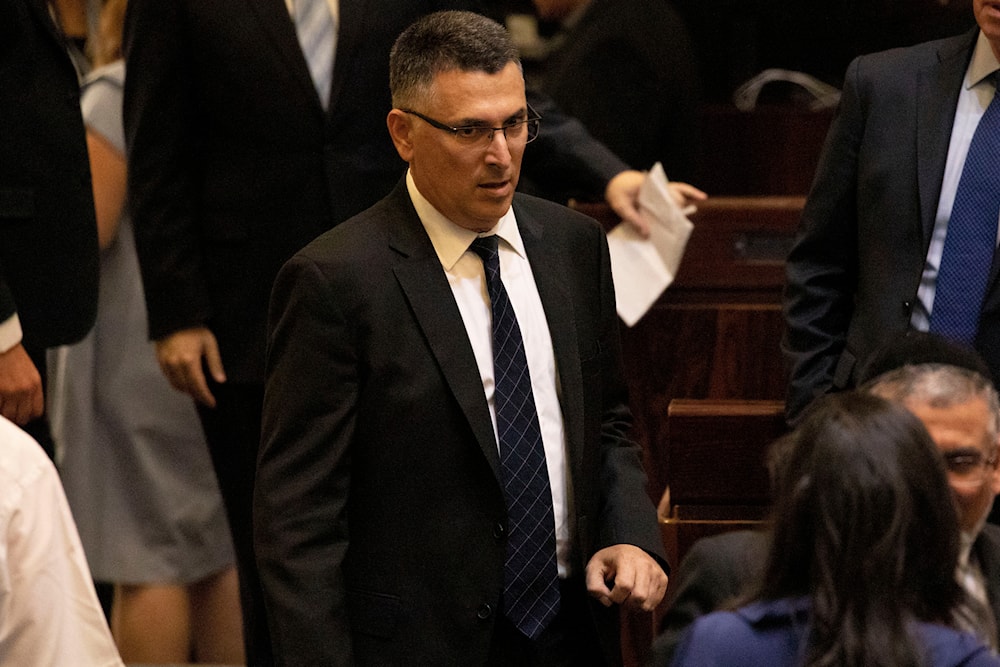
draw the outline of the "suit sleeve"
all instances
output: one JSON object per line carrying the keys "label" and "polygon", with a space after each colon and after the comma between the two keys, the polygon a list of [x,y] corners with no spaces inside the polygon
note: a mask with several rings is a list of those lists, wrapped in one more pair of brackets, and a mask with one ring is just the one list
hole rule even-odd
{"label": "suit sleeve", "polygon": [[280,272],[272,294],[266,390],[263,411],[262,442],[255,488],[254,523],[255,547],[277,664],[351,665],[353,660],[342,567],[348,544],[347,504],[349,491],[352,440],[358,396],[357,358],[351,322],[339,308],[328,280],[312,261],[296,255]]}
{"label": "suit sleeve", "polygon": [[600,282],[602,330],[602,347],[601,354],[603,385],[603,406],[601,430],[601,480],[603,499],[596,550],[618,544],[630,544],[640,547],[656,559],[667,574],[669,572],[655,511],[646,489],[647,480],[642,464],[640,447],[627,436],[631,425],[631,414],[628,408],[627,386],[624,379],[618,321],[607,241],[602,232],[598,232],[600,239]]}
{"label": "suit sleeve", "polygon": [[574,197],[603,202],[605,189],[611,178],[630,167],[603,144],[591,135],[580,121],[562,112],[551,98],[528,87],[527,92],[527,102],[542,118],[538,137],[525,152],[523,163],[524,175],[546,192],[560,193],[559,197],[567,199]]}
{"label": "suit sleeve", "polygon": [[197,205],[199,194],[196,180],[199,167],[195,148],[199,143],[196,129],[198,120],[194,86],[195,72],[190,59],[190,49],[178,0],[132,0],[127,9],[123,43],[127,72],[124,90],[123,115],[127,148],[129,202],[145,291],[151,339],[158,339],[180,329],[203,324],[212,314],[205,281]]}
{"label": "suit sleeve", "polygon": [[814,398],[829,391],[835,384],[838,364],[845,350],[848,329],[853,313],[853,301],[858,275],[858,232],[857,207],[858,157],[864,129],[864,103],[860,91],[860,60],[855,60],[848,69],[839,109],[827,138],[812,189],[807,201],[795,243],[787,259],[784,301],[785,332],[782,348],[790,373],[786,412],[793,422]]}

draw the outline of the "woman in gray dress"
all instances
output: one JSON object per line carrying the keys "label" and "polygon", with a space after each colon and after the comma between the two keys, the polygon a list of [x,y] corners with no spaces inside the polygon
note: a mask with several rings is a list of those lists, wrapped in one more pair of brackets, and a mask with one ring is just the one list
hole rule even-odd
{"label": "woman in gray dress", "polygon": [[102,251],[98,319],[93,331],[81,343],[51,352],[49,401],[64,485],[95,580],[115,583],[111,620],[112,632],[126,663],[243,663],[237,580],[233,554],[221,499],[196,412],[190,399],[170,388],[158,368],[154,352],[146,336],[146,312],[131,223],[125,213],[125,152],[121,110],[124,69],[119,47],[125,0],[108,0],[102,12],[97,68],[88,78],[81,95]]}

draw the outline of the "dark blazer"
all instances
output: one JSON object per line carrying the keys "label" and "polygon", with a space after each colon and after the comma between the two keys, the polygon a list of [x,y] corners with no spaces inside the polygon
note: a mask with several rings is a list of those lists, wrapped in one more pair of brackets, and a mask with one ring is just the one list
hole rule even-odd
{"label": "dark blazer", "polygon": [[96,225],[84,128],[80,112],[78,79],[64,41],[51,20],[44,0],[7,0],[0,7],[0,322],[17,312],[22,325],[24,346],[34,351],[80,340],[92,326],[96,315],[98,274],[98,251]]}
{"label": "dark blazer", "polygon": [[545,63],[540,86],[564,111],[582,121],[589,131],[627,162],[640,169],[647,169],[660,160],[672,180],[693,180],[699,148],[698,121],[701,86],[697,57],[684,21],[669,2],[641,0],[593,0],[575,25],[565,33],[560,45]]}
{"label": "dark blazer", "polygon": [[[405,169],[390,140],[385,119],[391,105],[388,84],[388,54],[397,35],[420,16],[436,10],[476,8],[477,0],[354,0],[340,3],[339,28],[329,110],[322,109],[283,0],[131,0],[123,44],[129,72],[125,85],[124,118],[128,148],[130,200],[148,307],[151,338],[160,338],[184,328],[206,324],[217,337],[229,381],[262,383],[268,294],[278,269],[292,254],[324,231],[375,203],[391,189]],[[547,141],[572,157],[568,172],[588,174],[592,186],[603,188],[610,176],[626,167],[579,131],[583,128],[569,124],[553,138],[551,116],[532,152],[544,153]]]}
{"label": "dark blazer", "polygon": [[[501,596],[507,518],[499,474],[497,445],[475,358],[446,276],[410,200],[403,182],[385,200],[316,240],[287,263],[277,278],[272,301],[262,444],[255,498],[255,543],[276,656],[286,664],[469,665],[484,664]],[[665,562],[637,446],[625,437],[629,423],[607,246],[602,232],[593,221],[556,205],[518,194],[513,205],[550,328],[560,382],[577,527],[578,573],[596,550],[617,543],[634,543]],[[591,605],[610,661],[617,661],[617,610]]]}
{"label": "dark blazer", "polygon": [[[959,92],[978,32],[973,31],[960,36],[854,59],[847,71],[840,107],[830,130],[794,246],[788,258],[785,303],[786,333],[782,346],[791,371],[787,405],[793,419],[816,395],[853,386],[861,365],[882,342],[907,330],[934,223]],[[1000,369],[1000,290],[997,285],[998,266],[995,261],[976,344],[996,378]]]}

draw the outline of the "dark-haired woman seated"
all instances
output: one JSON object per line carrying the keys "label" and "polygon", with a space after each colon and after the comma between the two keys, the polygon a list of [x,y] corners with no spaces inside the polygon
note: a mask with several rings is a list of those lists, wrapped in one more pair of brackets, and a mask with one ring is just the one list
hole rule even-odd
{"label": "dark-haired woman seated", "polygon": [[775,498],[768,559],[759,590],[735,610],[712,613],[696,621],[674,658],[675,666],[913,667],[996,666],[1000,663],[977,639],[954,628],[952,623],[966,599],[954,576],[959,548],[958,523],[940,455],[920,421],[903,408],[871,395],[847,393],[823,398],[798,429],[775,445],[771,457]]}

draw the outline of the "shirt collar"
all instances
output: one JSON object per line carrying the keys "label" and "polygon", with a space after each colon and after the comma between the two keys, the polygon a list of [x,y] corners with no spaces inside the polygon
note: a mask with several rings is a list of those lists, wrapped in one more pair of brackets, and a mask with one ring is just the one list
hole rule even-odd
{"label": "shirt collar", "polygon": [[455,224],[434,207],[418,190],[408,169],[406,177],[406,184],[413,205],[431,241],[439,260],[446,271],[450,271],[468,249],[474,239],[480,236],[496,235],[505,241],[522,258],[527,257],[512,206],[492,229],[482,233],[478,233]]}
{"label": "shirt collar", "polygon": [[994,72],[1000,68],[1000,64],[989,43],[984,33],[980,31],[974,51],[966,76],[965,85],[966,89],[970,89],[981,83]]}

